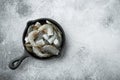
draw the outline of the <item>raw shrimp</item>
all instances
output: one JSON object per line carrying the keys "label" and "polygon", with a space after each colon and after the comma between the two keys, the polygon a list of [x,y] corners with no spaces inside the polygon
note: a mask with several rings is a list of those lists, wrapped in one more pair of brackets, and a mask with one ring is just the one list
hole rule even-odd
{"label": "raw shrimp", "polygon": [[33,47],[33,52],[40,57],[50,57],[51,55],[52,54],[46,53],[42,53],[38,47]]}
{"label": "raw shrimp", "polygon": [[35,30],[36,30],[42,25],[38,22],[36,22],[35,25],[32,26],[34,31]]}
{"label": "raw shrimp", "polygon": [[53,29],[51,25],[49,24],[45,24],[43,25],[40,27],[39,27],[38,31],[41,31],[46,30],[46,32],[48,35],[49,36],[53,35]]}
{"label": "raw shrimp", "polygon": [[42,47],[42,50],[45,52],[47,52],[53,55],[58,55],[59,54],[59,50],[55,47],[51,45],[46,45]]}
{"label": "raw shrimp", "polygon": [[39,22],[36,22],[35,25],[36,26],[39,28],[41,25]]}
{"label": "raw shrimp", "polygon": [[39,48],[40,47],[44,45],[45,45],[45,41],[42,39],[38,40],[37,39],[36,44]]}
{"label": "raw shrimp", "polygon": [[57,35],[55,31],[54,30],[54,34],[50,39],[49,37],[48,41],[51,45],[55,39]]}
{"label": "raw shrimp", "polygon": [[35,39],[38,35],[39,31],[35,30],[33,31],[31,31],[28,35],[28,39],[32,46],[36,46],[36,44],[34,40],[35,40]]}
{"label": "raw shrimp", "polygon": [[[55,46],[59,47],[61,43],[62,39],[61,40],[62,36],[61,38],[61,32],[54,24],[47,20],[46,19],[46,23],[47,23],[51,25],[52,25],[55,30],[57,36],[56,37],[54,40],[55,41],[51,41],[53,42]],[[49,42],[51,42],[50,40]]]}
{"label": "raw shrimp", "polygon": [[35,25],[31,25],[28,29],[27,34],[29,34],[32,30],[33,32],[33,26]]}

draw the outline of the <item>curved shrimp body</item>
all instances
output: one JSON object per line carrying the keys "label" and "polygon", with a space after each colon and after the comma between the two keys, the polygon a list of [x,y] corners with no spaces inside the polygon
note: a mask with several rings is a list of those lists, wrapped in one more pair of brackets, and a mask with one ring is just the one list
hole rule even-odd
{"label": "curved shrimp body", "polygon": [[36,44],[34,40],[37,38],[39,31],[35,30],[33,31],[31,31],[28,35],[28,40],[32,46],[36,46]]}
{"label": "curved shrimp body", "polygon": [[[57,27],[52,23],[50,21],[47,20],[46,23],[47,23],[53,26],[54,29],[55,29],[56,31],[55,31],[56,32],[55,35],[53,36],[53,39],[54,41],[52,41],[52,39],[50,39],[48,41],[52,43],[53,42],[55,46],[56,45],[57,47],[59,47],[61,43],[62,40],[61,40],[61,33],[59,29],[57,29]],[[55,35],[57,35],[55,36]],[[55,38],[54,38],[55,37]]]}
{"label": "curved shrimp body", "polygon": [[54,46],[50,45],[46,45],[42,47],[42,50],[45,52],[47,52],[53,55],[58,55],[59,54],[59,50]]}
{"label": "curved shrimp body", "polygon": [[49,57],[53,54],[43,53],[42,53],[38,47],[33,47],[33,51],[36,55],[40,57],[44,57],[45,59],[45,57]]}
{"label": "curved shrimp body", "polygon": [[38,31],[41,31],[46,30],[46,32],[48,35],[49,36],[53,35],[53,29],[51,25],[49,24],[45,24],[38,28]]}
{"label": "curved shrimp body", "polygon": [[49,43],[52,44],[54,40],[55,40],[57,35],[55,31],[54,30],[54,35],[50,38],[48,40]]}

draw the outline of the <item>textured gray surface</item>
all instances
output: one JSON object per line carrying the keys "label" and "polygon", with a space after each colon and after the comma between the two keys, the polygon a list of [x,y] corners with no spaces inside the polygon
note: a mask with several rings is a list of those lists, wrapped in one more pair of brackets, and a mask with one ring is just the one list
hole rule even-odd
{"label": "textured gray surface", "polygon": [[[0,80],[120,80],[120,26],[120,1],[118,0],[0,0]],[[19,68],[15,70],[11,70],[8,68],[8,64],[13,58],[21,56],[23,53],[22,40],[22,34],[25,27],[27,21],[30,20],[36,19],[42,17],[46,17],[54,19],[62,25],[64,30],[66,34],[66,43],[65,48],[61,57],[48,60],[38,60],[33,58],[29,58],[24,61]]]}

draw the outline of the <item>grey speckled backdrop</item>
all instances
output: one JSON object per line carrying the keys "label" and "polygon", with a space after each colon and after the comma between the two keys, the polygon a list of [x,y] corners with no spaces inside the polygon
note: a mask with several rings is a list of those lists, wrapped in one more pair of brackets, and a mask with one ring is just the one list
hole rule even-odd
{"label": "grey speckled backdrop", "polygon": [[[0,80],[120,80],[120,0],[0,0]],[[34,58],[31,57],[25,60],[18,69],[14,70],[10,70],[8,67],[8,64],[13,58],[21,56],[23,53],[22,40],[22,34],[25,27],[27,21],[29,20],[33,20],[42,17],[46,17],[54,19],[62,25],[64,30],[66,34],[66,43],[65,48],[61,57],[48,60],[38,60]]]}

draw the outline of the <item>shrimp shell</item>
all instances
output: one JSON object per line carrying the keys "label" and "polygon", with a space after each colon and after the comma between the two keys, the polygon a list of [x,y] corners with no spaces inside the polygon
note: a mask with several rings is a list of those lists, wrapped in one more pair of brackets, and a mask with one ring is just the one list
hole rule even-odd
{"label": "shrimp shell", "polygon": [[57,36],[55,31],[54,30],[54,34],[50,39],[49,37],[48,41],[51,45],[56,38],[56,36]]}
{"label": "shrimp shell", "polygon": [[[57,35],[57,38],[55,39],[58,39],[53,42],[56,46],[60,46],[60,45],[62,41],[62,35],[61,37],[62,32],[51,22],[47,20],[46,19],[46,23],[47,23],[53,26],[53,28],[54,28]],[[58,41],[57,42],[57,40],[58,40]],[[59,43],[58,44],[58,42],[59,42]]]}
{"label": "shrimp shell", "polygon": [[41,25],[39,22],[36,22],[35,25],[36,26],[39,28]]}
{"label": "shrimp shell", "polygon": [[50,57],[52,55],[47,53],[42,53],[38,47],[33,47],[33,51],[37,56],[42,57]]}
{"label": "shrimp shell", "polygon": [[28,39],[32,46],[36,46],[36,45],[35,41],[34,41],[37,36],[39,32],[36,30],[33,31],[28,34]]}
{"label": "shrimp shell", "polygon": [[27,34],[29,34],[32,30],[33,32],[33,26],[35,25],[31,25],[28,29]]}
{"label": "shrimp shell", "polygon": [[53,55],[58,55],[59,54],[59,50],[55,47],[51,45],[46,45],[42,47],[42,50],[45,52],[47,52]]}
{"label": "shrimp shell", "polygon": [[52,26],[48,24],[46,24],[42,25],[41,27],[39,27],[38,31],[48,30],[47,31],[48,36],[54,35],[53,34],[53,30]]}
{"label": "shrimp shell", "polygon": [[36,45],[40,47],[44,45],[45,45],[45,41],[42,39],[37,41],[36,40]]}

